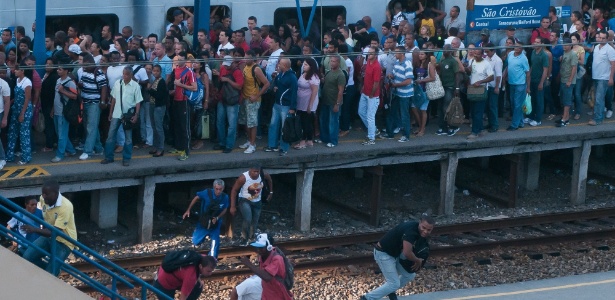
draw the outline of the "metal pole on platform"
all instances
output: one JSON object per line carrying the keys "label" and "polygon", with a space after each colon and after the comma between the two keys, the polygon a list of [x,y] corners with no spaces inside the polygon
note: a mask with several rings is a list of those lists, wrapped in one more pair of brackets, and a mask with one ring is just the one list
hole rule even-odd
{"label": "metal pole on platform", "polygon": [[194,21],[193,43],[193,47],[199,45],[198,38],[198,30],[203,29],[205,30],[207,38],[209,38],[209,29],[210,7],[210,0],[194,0],[194,18],[193,23]]}
{"label": "metal pole on platform", "polygon": [[[40,66],[45,65],[46,57],[45,39],[46,25],[46,0],[36,0],[36,20],[35,18],[36,29],[34,35],[34,40],[33,51],[36,58],[36,64]],[[44,74],[44,68],[37,69],[42,78]]]}

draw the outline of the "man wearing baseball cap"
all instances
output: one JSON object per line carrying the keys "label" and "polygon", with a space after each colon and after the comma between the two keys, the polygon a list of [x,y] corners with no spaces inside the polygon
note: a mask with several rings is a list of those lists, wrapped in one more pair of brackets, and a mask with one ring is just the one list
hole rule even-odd
{"label": "man wearing baseball cap", "polygon": [[490,42],[490,32],[488,28],[483,28],[480,33],[481,39],[477,42],[475,44],[476,47],[482,47],[488,43]]}
{"label": "man wearing baseball cap", "polygon": [[252,264],[248,257],[242,257],[241,262],[259,277],[262,279],[262,300],[292,300],[293,298],[292,294],[286,288],[282,282],[286,275],[286,271],[284,259],[272,245],[273,239],[265,233],[262,233],[257,235],[256,241],[255,241],[249,245],[254,248],[256,253],[258,254],[259,266]]}

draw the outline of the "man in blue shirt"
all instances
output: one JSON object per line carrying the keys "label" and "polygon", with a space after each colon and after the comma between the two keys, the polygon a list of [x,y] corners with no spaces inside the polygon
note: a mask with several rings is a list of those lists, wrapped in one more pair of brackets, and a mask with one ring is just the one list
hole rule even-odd
{"label": "man in blue shirt", "polygon": [[274,77],[273,82],[275,96],[273,110],[269,128],[268,139],[268,146],[264,148],[264,152],[277,152],[279,143],[279,156],[285,156],[289,148],[289,144],[285,142],[281,139],[281,130],[286,119],[287,115],[295,113],[297,102],[297,77],[291,69],[291,63],[289,58],[283,58],[279,60],[277,69],[279,73],[274,72],[272,77]]}
{"label": "man in blue shirt", "polygon": [[10,29],[6,28],[2,31],[2,33],[1,37],[2,45],[4,45],[5,52],[8,56],[8,52],[12,49],[16,49],[16,45],[15,44],[12,40],[12,32]]}
{"label": "man in blue shirt", "polygon": [[523,116],[522,107],[526,94],[530,94],[530,69],[527,57],[523,53],[522,43],[517,42],[513,51],[508,54],[507,59],[508,65],[503,74],[503,78],[507,78],[510,88],[510,94],[511,104],[513,111],[513,115],[511,125],[506,129],[509,131],[513,131],[523,127]]}
{"label": "man in blue shirt", "polygon": [[203,242],[206,236],[210,237],[212,244],[208,255],[215,257],[217,260],[220,243],[220,229],[223,221],[222,219],[226,212],[229,206],[229,198],[227,194],[223,192],[225,184],[222,179],[215,179],[213,185],[213,189],[208,189],[198,192],[183,215],[183,219],[189,218],[192,207],[199,201],[201,201],[199,213],[199,221],[193,234],[192,241],[196,247]]}
{"label": "man in blue shirt", "polygon": [[[40,236],[38,233],[32,232],[28,232],[24,231],[21,227],[23,225],[29,225],[37,227],[40,227],[40,224],[36,222],[28,216],[25,215],[18,211],[15,215],[22,218],[23,221],[14,217],[10,219],[7,223],[7,229],[18,232],[28,240],[28,241],[33,242]],[[42,209],[37,208],[37,203],[38,201],[36,197],[26,197],[24,204],[26,210],[33,215],[41,219],[43,219]],[[19,253],[23,254],[28,247],[24,245],[19,245]],[[17,243],[13,241],[13,246],[17,246]]]}

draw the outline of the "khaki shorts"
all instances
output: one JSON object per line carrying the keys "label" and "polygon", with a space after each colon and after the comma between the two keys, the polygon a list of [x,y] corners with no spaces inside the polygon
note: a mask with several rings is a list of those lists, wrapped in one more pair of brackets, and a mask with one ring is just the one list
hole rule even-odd
{"label": "khaki shorts", "polygon": [[258,113],[261,103],[260,101],[252,102],[248,99],[244,99],[240,107],[238,119],[238,123],[242,125],[246,125],[248,128],[252,128],[258,126]]}

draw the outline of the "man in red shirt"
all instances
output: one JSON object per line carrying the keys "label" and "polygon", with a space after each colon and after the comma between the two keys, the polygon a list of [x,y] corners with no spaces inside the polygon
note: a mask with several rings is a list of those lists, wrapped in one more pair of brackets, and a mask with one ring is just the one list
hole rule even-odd
{"label": "man in red shirt", "polygon": [[175,147],[176,151],[171,151],[179,154],[178,160],[183,161],[187,159],[189,154],[190,132],[189,111],[187,98],[184,94],[184,90],[197,91],[197,85],[195,76],[192,70],[185,65],[186,53],[183,51],[175,55],[178,57],[178,66],[173,71],[174,85],[174,89],[169,91],[170,94],[173,100],[171,106],[172,118],[174,125]]}
{"label": "man in red shirt", "polygon": [[262,279],[262,300],[293,300],[293,295],[286,288],[282,282],[286,275],[286,270],[284,260],[282,256],[277,254],[277,250],[273,247],[272,242],[274,240],[265,233],[262,233],[257,236],[257,240],[249,245],[254,247],[259,259],[259,266],[252,264],[248,257],[242,257],[241,262],[253,272]]}
{"label": "man in red shirt", "polygon": [[377,58],[376,47],[371,46],[367,51],[367,60],[366,64],[363,89],[362,89],[359,106],[358,113],[368,130],[367,139],[362,145],[374,145],[375,143],[376,128],[375,119],[376,114],[380,101],[380,91],[381,68]]}
{"label": "man in red shirt", "polygon": [[235,48],[241,48],[246,52],[251,49],[250,48],[245,40],[245,31],[244,31],[240,29],[240,30],[235,31],[235,37],[233,42]]}
{"label": "man in red shirt", "polygon": [[203,289],[203,285],[202,278],[211,276],[211,275],[217,264],[217,262],[215,258],[211,256],[202,256],[201,261],[198,265],[191,265],[183,267],[169,273],[165,272],[161,266],[157,273],[157,277],[153,285],[155,287],[168,296],[174,298],[176,290],[180,290],[181,294],[179,299],[184,300],[194,300],[198,299]]}
{"label": "man in red shirt", "polygon": [[240,106],[241,97],[240,93],[244,82],[243,73],[237,68],[238,62],[229,55],[225,56],[220,70],[212,70],[213,76],[218,76],[221,83],[222,95],[222,100],[217,106],[217,113],[216,126],[219,144],[214,146],[213,150],[221,150],[225,153],[231,153],[236,141],[237,123]]}
{"label": "man in red shirt", "polygon": [[532,32],[530,41],[534,41],[538,37],[549,39],[550,35],[550,32],[549,27],[551,23],[550,18],[548,17],[543,17],[541,20],[541,26],[534,30]]}

